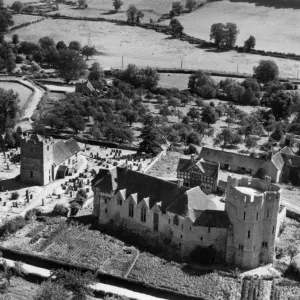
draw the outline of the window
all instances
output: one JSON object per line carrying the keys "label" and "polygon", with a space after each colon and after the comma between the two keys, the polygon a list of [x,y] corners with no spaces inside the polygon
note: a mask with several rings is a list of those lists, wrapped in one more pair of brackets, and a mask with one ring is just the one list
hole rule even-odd
{"label": "window", "polygon": [[121,206],[122,206],[122,200],[120,196],[117,201],[117,204]]}
{"label": "window", "polygon": [[210,233],[211,228],[209,226],[208,229],[208,233]]}
{"label": "window", "polygon": [[105,212],[106,214],[108,211],[106,207]]}
{"label": "window", "polygon": [[173,219],[173,223],[174,225],[179,226],[179,219],[177,215],[175,215]]}
{"label": "window", "polygon": [[179,247],[181,247],[181,243],[179,243]]}
{"label": "window", "polygon": [[250,237],[250,229],[248,232],[248,240]]}
{"label": "window", "polygon": [[258,211],[256,215],[256,220],[258,220]]}
{"label": "window", "polygon": [[106,205],[107,203],[107,198],[104,198],[104,201]]}
{"label": "window", "polygon": [[192,228],[190,226],[190,232]]}
{"label": "window", "polygon": [[262,242],[262,247],[268,247],[268,242]]}
{"label": "window", "polygon": [[32,179],[33,175],[33,172],[31,170],[30,172],[30,176]]}
{"label": "window", "polygon": [[182,223],[181,228],[183,231],[183,225]]}
{"label": "window", "polygon": [[246,216],[246,212],[244,212],[243,218],[245,221]]}
{"label": "window", "polygon": [[180,237],[182,240],[182,235]]}
{"label": "window", "polygon": [[134,204],[135,203],[131,202],[129,204],[129,217],[132,217],[133,219],[134,215]]}
{"label": "window", "polygon": [[203,237],[201,237],[200,240],[203,241]]}
{"label": "window", "polygon": [[142,222],[146,222],[146,208],[144,205],[141,209],[141,220]]}
{"label": "window", "polygon": [[269,208],[267,212],[267,217],[269,217]]}
{"label": "window", "polygon": [[275,232],[275,227],[273,226],[272,230],[272,234],[276,233]]}
{"label": "window", "polygon": [[47,151],[49,151],[49,144],[47,147]]}

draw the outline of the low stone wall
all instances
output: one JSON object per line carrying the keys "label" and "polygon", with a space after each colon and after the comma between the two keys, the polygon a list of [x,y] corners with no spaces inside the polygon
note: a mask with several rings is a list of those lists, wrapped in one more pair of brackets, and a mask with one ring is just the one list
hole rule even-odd
{"label": "low stone wall", "polygon": [[147,171],[151,169],[159,160],[160,162],[160,160],[163,155],[166,155],[166,151],[162,151],[161,153],[160,151],[160,154],[156,156],[152,162],[143,170],[143,173],[147,173]]}

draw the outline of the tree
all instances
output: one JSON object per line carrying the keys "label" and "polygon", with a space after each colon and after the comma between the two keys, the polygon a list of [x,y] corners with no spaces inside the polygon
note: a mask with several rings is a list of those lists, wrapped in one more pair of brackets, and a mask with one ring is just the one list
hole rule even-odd
{"label": "tree", "polygon": [[42,50],[46,53],[50,52],[54,47],[55,49],[55,43],[54,39],[48,36],[44,37],[39,39],[39,44]]}
{"label": "tree", "polygon": [[78,7],[82,9],[85,9],[87,4],[86,2],[88,1],[85,0],[79,0],[78,3]]}
{"label": "tree", "polygon": [[202,70],[198,70],[193,74],[191,74],[189,78],[188,87],[191,93],[196,94],[203,98],[208,99],[214,98],[216,95],[215,83],[211,77],[203,72]]}
{"label": "tree", "polygon": [[4,0],[0,0],[0,9],[3,9],[4,7]]}
{"label": "tree", "polygon": [[0,13],[0,32],[2,32],[2,33],[7,31],[8,27],[14,25],[14,20],[13,22],[12,16],[11,14],[3,10],[1,10]]}
{"label": "tree", "polygon": [[186,5],[185,7],[189,12],[193,11],[194,7],[195,9],[197,5],[197,2],[194,0],[188,0],[186,1]]}
{"label": "tree", "polygon": [[282,140],[284,136],[284,133],[282,127],[280,123],[278,123],[275,126],[275,128],[274,132],[270,135],[272,136],[270,136],[273,140],[278,142]]}
{"label": "tree", "polygon": [[138,116],[137,112],[131,109],[127,109],[122,112],[122,113],[124,117],[125,117],[127,122],[128,122],[131,128],[132,124],[132,123],[137,122],[138,118]]}
{"label": "tree", "polygon": [[245,89],[245,90],[249,87],[251,87],[252,91],[255,93],[255,97],[260,97],[260,86],[257,80],[257,79],[249,77],[245,79],[241,84]]}
{"label": "tree", "polygon": [[176,109],[176,108],[180,106],[180,104],[181,104],[179,99],[172,97],[170,100],[169,98],[168,105],[173,107],[174,109],[175,111]]}
{"label": "tree", "polygon": [[203,135],[205,132],[206,127],[205,123],[202,123],[204,122],[197,120],[199,121],[196,121],[193,125],[193,129],[194,127],[195,131],[201,135]]}
{"label": "tree", "polygon": [[241,137],[236,134],[235,132],[228,128],[226,128],[219,132],[214,140],[214,146],[219,146],[222,148],[222,152],[228,145],[231,145],[240,142],[241,138]]}
{"label": "tree", "polygon": [[14,34],[12,38],[12,43],[15,44],[15,45],[19,43],[19,38],[18,34]]}
{"label": "tree", "polygon": [[171,29],[175,34],[182,35],[184,28],[180,22],[180,21],[175,18],[172,18],[170,22],[170,25],[169,25]]}
{"label": "tree", "polygon": [[56,45],[56,49],[59,51],[66,50],[67,48],[67,46],[64,41],[59,41]]}
{"label": "tree", "polygon": [[291,115],[293,108],[294,104],[293,101],[293,97],[291,93],[290,92],[280,91],[276,91],[278,92],[272,94],[269,99],[269,105],[276,120],[285,119],[286,119]]}
{"label": "tree", "polygon": [[6,261],[7,260],[3,260],[3,265],[4,273],[3,275],[6,280],[7,280],[9,286],[11,283],[11,278],[14,277],[22,277],[25,275],[25,271],[24,270],[21,262],[14,262],[14,265],[9,267]]}
{"label": "tree", "polygon": [[188,134],[186,141],[187,146],[188,145],[191,144],[200,145],[201,141],[201,138],[199,134],[193,131],[192,132]]}
{"label": "tree", "polygon": [[275,128],[275,125],[276,121],[274,115],[272,115],[272,114],[268,116],[268,118],[264,124],[264,126],[268,133],[269,136],[271,131],[272,132]]}
{"label": "tree", "polygon": [[139,24],[140,24],[140,19],[144,18],[144,13],[140,10],[138,10],[136,14],[136,23]]}
{"label": "tree", "polygon": [[11,9],[13,10],[17,13],[21,13],[24,8],[24,4],[20,1],[16,1],[12,4]]}
{"label": "tree", "polygon": [[135,21],[137,12],[138,12],[137,8],[133,5],[129,5],[129,6],[126,12],[127,18],[127,22],[129,22],[133,24]]}
{"label": "tree", "polygon": [[6,63],[6,68],[9,73],[13,71],[16,67],[15,59],[16,61],[15,55],[11,52],[10,52],[7,58]]}
{"label": "tree", "polygon": [[257,143],[255,139],[251,137],[248,136],[245,140],[245,145],[249,151],[251,148],[255,148],[257,145]]}
{"label": "tree", "polygon": [[54,283],[50,280],[45,281],[47,282],[42,283],[42,284],[38,290],[36,295],[34,296],[34,300],[63,300],[68,299],[69,295],[68,291],[61,285],[56,283]]}
{"label": "tree", "polygon": [[12,148],[16,146],[16,142],[14,138],[12,130],[10,129],[11,130],[7,130],[4,138],[5,144],[8,146],[6,147]]}
{"label": "tree", "polygon": [[89,70],[90,71],[88,77],[89,80],[95,81],[99,81],[99,80],[104,78],[104,74],[103,70],[98,62],[94,62],[96,63],[93,63]]}
{"label": "tree", "polygon": [[250,50],[254,49],[256,44],[256,42],[255,38],[251,35],[244,43],[244,48],[246,52],[250,52]]}
{"label": "tree", "polygon": [[251,105],[256,97],[255,96],[254,92],[253,92],[251,87],[249,86],[246,90],[243,96],[244,101],[243,101],[245,105]]}
{"label": "tree", "polygon": [[76,115],[72,117],[68,122],[69,127],[73,129],[74,130],[77,135],[79,131],[83,131],[85,128],[85,122],[83,118],[79,115]]}
{"label": "tree", "polygon": [[235,47],[237,36],[239,34],[239,30],[237,29],[237,25],[234,23],[227,23],[225,27],[226,35],[226,47],[231,48]]}
{"label": "tree", "polygon": [[123,4],[124,4],[123,1],[119,0],[113,0],[113,7],[114,7],[116,12],[120,9]]}
{"label": "tree", "polygon": [[218,50],[219,49],[224,48],[226,44],[226,28],[224,24],[222,23],[216,23],[211,26],[210,36],[210,40],[214,40]]}
{"label": "tree", "polygon": [[90,57],[91,57],[97,54],[97,52],[94,46],[87,46],[87,45],[83,47],[82,50],[82,55],[86,57],[87,61],[89,58]]}
{"label": "tree", "polygon": [[80,52],[81,48],[81,46],[80,42],[76,41],[72,41],[69,43],[69,47],[67,47],[71,50],[75,50],[74,51]]}
{"label": "tree", "polygon": [[67,49],[69,50],[64,50],[60,52],[59,60],[58,62],[58,66],[59,76],[65,80],[68,84],[71,80],[76,80],[80,78],[86,74],[88,67],[87,65],[81,56],[76,51]]}
{"label": "tree", "polygon": [[212,124],[216,123],[217,119],[217,115],[214,108],[210,106],[205,106],[202,111],[201,115],[202,119],[202,121],[208,124],[208,128],[210,124]]}
{"label": "tree", "polygon": [[154,154],[156,155],[161,152],[161,149],[159,145],[159,141],[161,137],[161,134],[152,126],[152,122],[150,123],[149,123],[145,126],[144,127],[140,136],[141,140],[143,141],[139,144],[139,148],[138,152],[144,152],[148,154]]}
{"label": "tree", "polygon": [[279,74],[279,70],[277,65],[274,61],[270,60],[261,60],[258,66],[256,67],[254,67],[254,72],[253,77],[254,77],[259,81],[257,82],[266,83],[270,81],[276,80]]}
{"label": "tree", "polygon": [[173,2],[172,5],[171,16],[177,16],[181,14],[183,10],[183,7],[180,1],[176,2]]}
{"label": "tree", "polygon": [[187,114],[187,116],[189,116],[193,121],[194,123],[194,120],[200,117],[200,115],[199,110],[194,107],[190,108],[190,109]]}

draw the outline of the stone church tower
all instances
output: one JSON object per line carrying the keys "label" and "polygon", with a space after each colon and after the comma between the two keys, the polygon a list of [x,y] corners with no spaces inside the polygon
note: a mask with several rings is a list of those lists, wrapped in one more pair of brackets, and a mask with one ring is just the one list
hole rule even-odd
{"label": "stone church tower", "polygon": [[43,138],[37,134],[33,134],[29,137],[21,138],[21,171],[20,173],[21,181],[27,183],[39,185],[45,185],[54,180],[53,155],[53,148],[54,142],[52,138]]}
{"label": "stone church tower", "polygon": [[281,222],[280,215],[280,208],[281,189],[277,186],[271,183],[270,178],[266,178],[266,181],[254,178],[243,178],[239,179],[234,177],[229,176],[226,193],[225,209],[231,222],[232,226],[227,242],[226,261],[230,262],[245,268],[253,268],[259,265],[259,263],[268,263],[272,262],[275,254],[275,240],[279,230],[279,226]]}

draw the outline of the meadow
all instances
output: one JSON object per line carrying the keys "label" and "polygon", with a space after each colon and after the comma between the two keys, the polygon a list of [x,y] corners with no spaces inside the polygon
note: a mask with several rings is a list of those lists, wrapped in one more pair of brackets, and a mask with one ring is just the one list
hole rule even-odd
{"label": "meadow", "polygon": [[[184,31],[188,34],[202,39],[209,40],[210,29],[212,24],[221,22],[223,23],[232,22],[236,23],[240,32],[237,39],[237,45],[243,46],[245,40],[252,34],[256,39],[256,49],[300,54],[300,39],[298,26],[300,9],[270,7],[261,5],[257,6],[253,3],[241,2],[231,2],[227,0],[208,3],[199,9],[189,14],[181,16],[178,18],[184,27]],[[168,24],[168,20],[163,23]]]}
{"label": "meadow", "polygon": [[[141,67],[151,66],[152,67],[179,68],[182,60],[184,68],[199,69],[205,69],[234,72],[238,71],[242,73],[253,74],[253,67],[257,65],[262,58],[269,59],[266,57],[232,51],[219,53],[199,48],[186,42],[178,40],[157,32],[137,27],[116,25],[112,23],[102,22],[59,20],[47,19],[42,22],[28,26],[7,34],[6,38],[10,40],[13,34],[17,33],[21,40],[36,42],[42,37],[47,36],[54,38],[56,42],[61,41],[69,42],[75,40],[79,41],[83,45],[88,44],[89,36],[89,32],[91,42],[101,54],[92,58],[88,61],[89,65],[97,60],[103,67],[122,68],[122,55],[123,57],[123,67],[126,67],[129,63],[133,63]],[[280,76],[295,78],[299,67],[299,62],[292,60],[271,58],[278,64],[280,71]]]}

